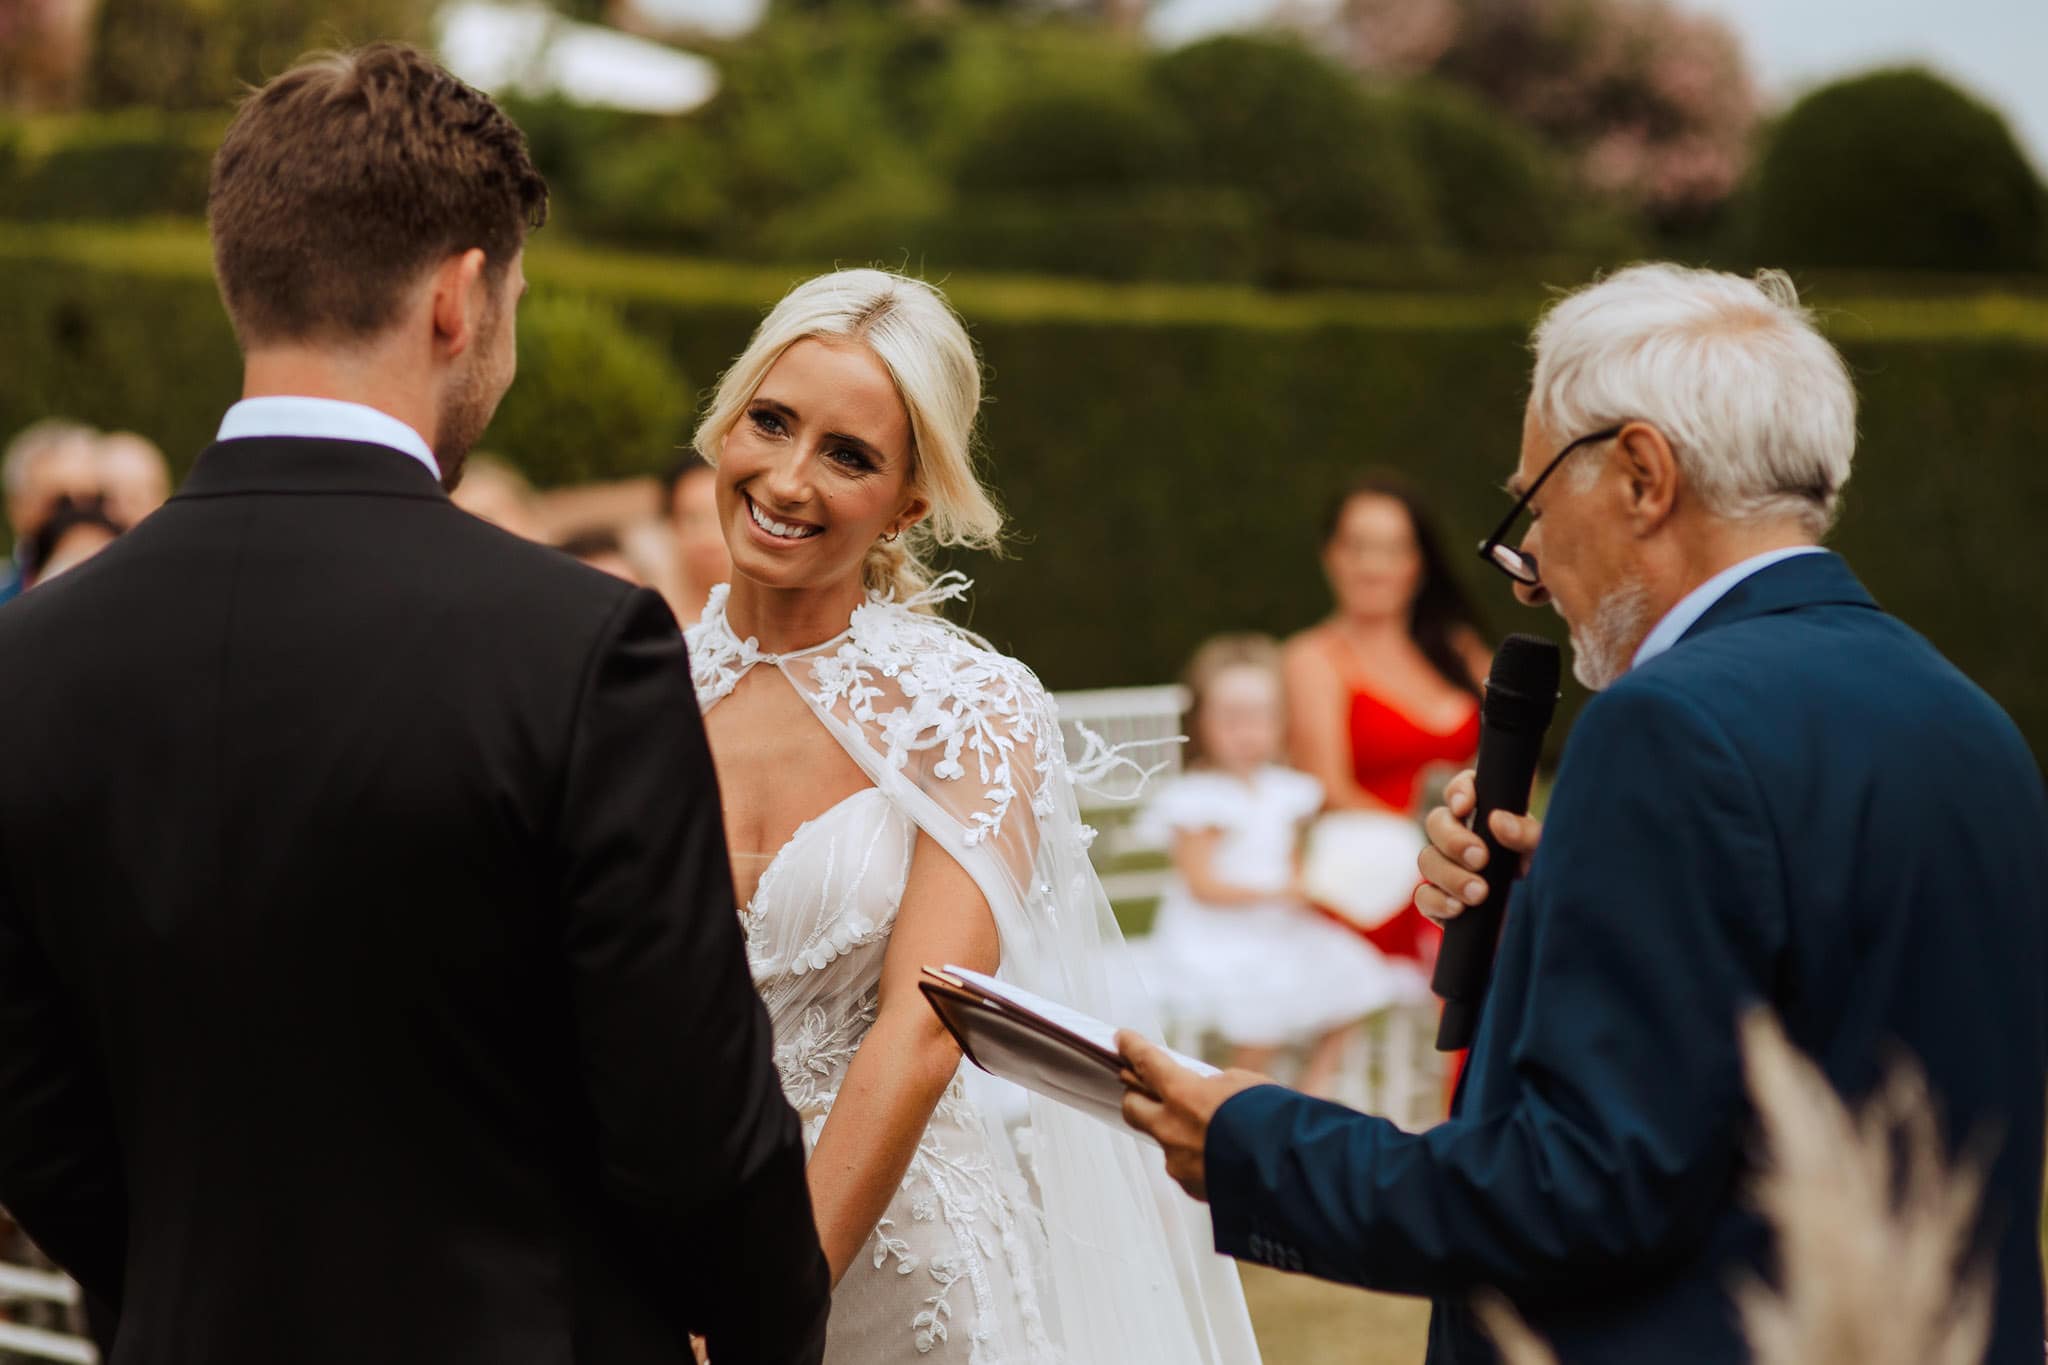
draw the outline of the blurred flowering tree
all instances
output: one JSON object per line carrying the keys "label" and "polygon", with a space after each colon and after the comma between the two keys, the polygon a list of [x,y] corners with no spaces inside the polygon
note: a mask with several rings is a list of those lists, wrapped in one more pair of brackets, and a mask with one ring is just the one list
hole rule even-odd
{"label": "blurred flowering tree", "polygon": [[75,100],[84,62],[91,7],[87,0],[0,0],[0,107],[37,109],[64,106]]}
{"label": "blurred flowering tree", "polygon": [[103,107],[143,106],[173,109],[222,109],[251,85],[260,84],[312,49],[348,47],[377,38],[417,40],[425,35],[432,6],[425,0],[99,0],[88,67],[91,102]]}
{"label": "blurred flowering tree", "polygon": [[1351,62],[1362,69],[1399,75],[1434,74],[1467,87],[1572,154],[1585,185],[1629,200],[1661,226],[1677,226],[1695,220],[1727,198],[1746,169],[1758,116],[1757,96],[1737,40],[1720,21],[1680,11],[1667,0],[1343,0],[1335,36]]}

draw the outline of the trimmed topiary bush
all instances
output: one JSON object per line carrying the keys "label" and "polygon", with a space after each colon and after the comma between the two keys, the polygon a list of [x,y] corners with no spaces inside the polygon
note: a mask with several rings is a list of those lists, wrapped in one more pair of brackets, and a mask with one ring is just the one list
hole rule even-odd
{"label": "trimmed topiary bush", "polygon": [[204,215],[211,157],[226,124],[224,117],[131,111],[117,114],[59,116],[29,120],[0,134],[0,142],[12,143],[12,153],[0,148],[0,180],[9,217],[30,222]]}
{"label": "trimmed topiary bush", "polygon": [[432,7],[410,0],[97,0],[87,67],[88,94],[95,107],[218,110],[288,67],[307,51],[350,47],[377,39],[420,41],[428,37]]}
{"label": "trimmed topiary bush", "polygon": [[1776,127],[1754,183],[1752,255],[1773,264],[1875,269],[2021,272],[2048,268],[2048,218],[2041,185],[2001,114],[1934,75],[1913,68],[1880,71],[1824,87],[1799,102]]}
{"label": "trimmed topiary bush", "polygon": [[1031,90],[991,110],[961,146],[953,170],[954,200],[948,211],[929,220],[922,242],[939,259],[989,267],[1123,279],[1162,278],[1253,279],[1261,269],[1260,215],[1256,203],[1238,191],[1190,184],[1190,146],[1185,132],[1141,83],[1134,88],[1099,86]]}
{"label": "trimmed topiary bush", "polygon": [[[1222,189],[1141,187],[1128,191],[1096,190],[1065,194],[993,195],[965,200],[946,218],[927,224],[913,259],[944,267],[959,264],[998,269],[1087,276],[1107,280],[1175,279],[1249,283],[1269,273],[1270,252],[1253,205],[1243,196]],[[901,249],[880,259],[902,259]]]}
{"label": "trimmed topiary bush", "polygon": [[521,306],[519,320],[519,373],[482,443],[519,467],[540,487],[659,472],[687,441],[694,396],[681,373],[656,349],[626,329],[615,310],[589,299],[570,295],[539,293]]}
{"label": "trimmed topiary bush", "polygon": [[954,185],[965,195],[1114,192],[1183,178],[1189,150],[1182,128],[1140,89],[1031,90],[990,110],[959,153],[953,176]]}
{"label": "trimmed topiary bush", "polygon": [[1447,243],[1467,252],[1529,255],[1561,250],[1571,243],[1580,210],[1567,191],[1567,179],[1556,153],[1523,128],[1470,94],[1441,82],[1418,81],[1390,98],[1439,227]]}
{"label": "trimmed topiary bush", "polygon": [[1369,98],[1351,74],[1292,42],[1229,35],[1190,45],[1155,59],[1150,72],[1155,89],[1190,137],[1194,175],[1210,184],[1246,193],[1260,206],[1271,228],[1281,232],[1396,246],[1426,243],[1435,232],[1428,196],[1403,137],[1400,122],[1387,105]]}
{"label": "trimmed topiary bush", "polygon": [[725,185],[726,160],[722,148],[697,125],[681,124],[642,131],[637,136],[585,147],[581,167],[565,190],[553,191],[550,204],[560,204],[568,231],[606,240],[676,251],[703,251],[719,245],[730,236],[732,209]]}
{"label": "trimmed topiary bush", "polygon": [[30,220],[107,219],[160,216],[203,217],[206,211],[207,187],[212,151],[208,145],[177,136],[117,135],[70,141],[43,158],[23,178],[19,201],[20,216]]}

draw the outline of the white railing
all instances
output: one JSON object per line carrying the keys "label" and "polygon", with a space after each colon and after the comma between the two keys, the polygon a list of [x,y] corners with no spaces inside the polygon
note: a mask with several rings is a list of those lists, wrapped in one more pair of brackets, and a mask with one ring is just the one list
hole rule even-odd
{"label": "white railing", "polygon": [[[1444,1112],[1444,1061],[1433,1049],[1436,1006],[1394,1006],[1367,1018],[1353,1034],[1336,1080],[1336,1099],[1353,1107],[1392,1119],[1411,1131],[1440,1121]],[[1061,692],[1056,698],[1070,756],[1084,752],[1083,725],[1110,745],[1136,745],[1132,756],[1145,767],[1160,769],[1144,787],[1149,792],[1181,772],[1184,746],[1178,743],[1189,698],[1185,687],[1170,685]],[[1149,921],[1149,911],[1163,893],[1171,871],[1166,850],[1140,838],[1135,823],[1140,794],[1135,772],[1126,783],[1112,784],[1107,793],[1081,791],[1082,817],[1099,831],[1091,856],[1111,902],[1128,923]],[[1199,1052],[1205,1040],[1168,1019],[1169,1043],[1184,1051]]]}
{"label": "white railing", "polygon": [[[0,1260],[0,1351],[40,1360],[70,1362],[74,1365],[96,1365],[99,1357],[91,1342],[78,1334],[80,1294],[76,1285],[62,1274],[34,1265]],[[30,1321],[12,1320],[19,1309]]]}
{"label": "white railing", "polygon": [[[1111,903],[1154,903],[1163,894],[1168,873],[1164,851],[1136,838],[1133,822],[1142,790],[1150,790],[1178,775],[1182,766],[1182,721],[1189,700],[1186,688],[1175,685],[1067,691],[1056,696],[1068,753],[1076,756],[1086,749],[1083,727],[1109,746],[1127,746],[1132,761],[1140,766],[1114,778],[1105,790],[1079,792],[1083,818],[1099,832],[1091,853]],[[1149,780],[1140,782],[1141,769],[1155,770]]]}

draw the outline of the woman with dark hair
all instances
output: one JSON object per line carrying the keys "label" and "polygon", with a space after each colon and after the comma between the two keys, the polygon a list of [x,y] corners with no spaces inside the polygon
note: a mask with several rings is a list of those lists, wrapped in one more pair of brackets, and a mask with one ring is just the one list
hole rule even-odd
{"label": "woman with dark hair", "polygon": [[[1289,640],[1284,659],[1292,765],[1322,781],[1330,809],[1388,812],[1405,817],[1415,813],[1427,773],[1469,765],[1477,751],[1479,685],[1491,663],[1476,615],[1447,562],[1429,518],[1411,487],[1394,475],[1373,472],[1357,480],[1331,503],[1323,528],[1321,558],[1336,605],[1331,617]],[[1439,933],[1411,904],[1363,932],[1384,954],[1430,965]]]}
{"label": "woman with dark hair", "polygon": [[23,556],[24,583],[32,588],[80,564],[117,538],[125,529],[111,518],[102,497],[81,498],[68,496],[60,500],[40,528],[28,539]]}

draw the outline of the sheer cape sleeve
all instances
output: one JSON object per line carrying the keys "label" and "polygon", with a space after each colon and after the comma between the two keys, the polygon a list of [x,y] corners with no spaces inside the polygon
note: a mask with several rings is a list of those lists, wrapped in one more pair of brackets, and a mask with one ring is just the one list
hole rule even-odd
{"label": "sheer cape sleeve", "polygon": [[[965,580],[948,574],[932,591],[906,603],[874,600],[854,611],[847,633],[821,647],[775,660],[831,733],[885,794],[970,874],[987,901],[1000,933],[1000,976],[1030,990],[1156,1037],[1159,1024],[1086,852],[1094,835],[1080,819],[1075,782],[1098,780],[1125,761],[1096,744],[1072,762],[1065,752],[1054,701],[1029,669],[944,619],[919,610],[964,593]],[[1050,1254],[1036,1270],[1046,1324],[1067,1365],[1242,1365],[1259,1360],[1235,1266],[1214,1252],[1209,1213],[1167,1180],[1159,1154],[1130,1132],[1032,1095],[1026,1123],[1008,1127],[991,1119],[992,1139],[1013,1148]],[[704,660],[699,677],[715,678],[714,661]]]}

